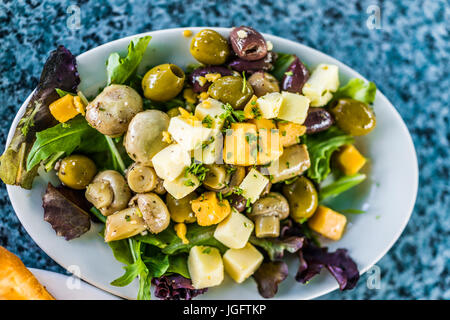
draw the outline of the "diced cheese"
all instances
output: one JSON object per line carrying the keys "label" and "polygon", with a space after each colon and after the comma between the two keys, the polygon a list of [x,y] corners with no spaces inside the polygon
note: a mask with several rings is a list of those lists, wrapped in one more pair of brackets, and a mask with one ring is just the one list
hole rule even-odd
{"label": "diced cheese", "polygon": [[205,246],[195,246],[190,249],[188,260],[188,268],[191,278],[192,284],[195,289],[200,289],[220,285],[224,278],[224,268],[222,258],[218,249],[213,247]]}
{"label": "diced cheese", "polygon": [[223,262],[225,270],[230,277],[237,283],[241,283],[253,274],[259,267],[263,261],[263,256],[254,246],[248,243],[243,248],[239,249],[231,249],[227,250],[223,257]]}
{"label": "diced cheese", "polygon": [[223,136],[220,130],[214,129],[214,132],[208,140],[204,141],[200,147],[194,149],[193,154],[194,159],[202,163],[207,164],[220,163],[222,162],[221,158],[223,149]]}
{"label": "diced cheese", "polygon": [[181,199],[189,194],[199,187],[200,183],[197,177],[191,173],[186,173],[182,172],[175,180],[171,181],[164,180],[163,185],[167,192],[177,199]]}
{"label": "diced cheese", "polygon": [[310,102],[308,98],[302,95],[297,94],[288,92],[282,92],[283,102],[279,112],[277,118],[284,120],[289,121],[300,124],[303,124],[306,118],[309,107],[309,102]]}
{"label": "diced cheese", "polygon": [[279,130],[280,136],[280,142],[283,147],[289,147],[293,145],[298,144],[300,141],[300,136],[304,135],[306,132],[306,126],[291,122],[279,122],[277,125]]}
{"label": "diced cheese", "polygon": [[338,67],[335,65],[323,64],[319,64],[314,70],[308,80],[303,87],[302,91],[304,96],[310,99],[310,105],[317,107],[326,105],[332,98],[332,92],[336,92],[339,86],[339,82]]}
{"label": "diced cheese", "polygon": [[212,129],[208,128],[202,126],[201,121],[183,117],[184,116],[178,116],[170,119],[168,131],[171,135],[172,139],[176,141],[182,147],[187,151],[191,151],[197,147],[201,146],[202,142],[207,141],[213,133]]}
{"label": "diced cheese", "polygon": [[182,173],[185,168],[191,164],[191,157],[189,152],[184,149],[178,144],[171,144],[157,153],[152,159],[152,163],[157,175],[162,179],[166,181],[172,181],[178,177]]}
{"label": "diced cheese", "polygon": [[224,108],[222,103],[216,99],[208,98],[197,105],[195,111],[195,115],[207,128],[218,129],[222,129],[225,119],[225,118],[220,116],[226,112]]}
{"label": "diced cheese", "polygon": [[356,148],[352,145],[347,145],[342,147],[337,154],[335,159],[338,166],[345,175],[353,175],[357,173],[365,164],[366,160]]}
{"label": "diced cheese", "polygon": [[219,241],[228,247],[237,249],[242,248],[245,246],[254,228],[253,222],[244,215],[240,213],[233,209],[230,215],[224,220],[218,224],[214,233],[214,237]]}
{"label": "diced cheese", "polygon": [[243,190],[242,195],[252,203],[256,202],[264,189],[269,182],[269,179],[264,176],[258,171],[252,168],[241,183],[239,188]]}
{"label": "diced cheese", "polygon": [[257,134],[256,125],[249,123],[233,123],[230,129],[227,130],[225,136],[225,140],[223,152],[223,159],[226,164],[231,164],[245,166],[256,164],[257,152]]}
{"label": "diced cheese", "polygon": [[279,132],[276,126],[274,121],[269,119],[254,119],[249,121],[255,124],[257,128],[258,137],[257,158],[256,164],[261,165],[269,163],[279,158],[283,154],[283,149],[281,144]]}
{"label": "diced cheese", "polygon": [[278,116],[283,100],[283,98],[281,94],[277,92],[272,92],[258,98],[256,103],[261,113],[261,117],[265,119],[270,119],[275,118]]}
{"label": "diced cheese", "polygon": [[347,221],[345,216],[328,208],[324,206],[319,205],[319,206],[314,214],[308,221],[308,226],[313,230],[317,232],[323,236],[333,240],[338,240],[341,238],[345,228],[346,222]]}

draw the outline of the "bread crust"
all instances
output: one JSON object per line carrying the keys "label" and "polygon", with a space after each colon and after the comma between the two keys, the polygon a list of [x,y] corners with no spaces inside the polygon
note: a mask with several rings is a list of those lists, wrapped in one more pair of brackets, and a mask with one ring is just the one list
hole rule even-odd
{"label": "bread crust", "polygon": [[54,299],[25,266],[18,257],[1,246],[0,247],[0,300],[54,300]]}

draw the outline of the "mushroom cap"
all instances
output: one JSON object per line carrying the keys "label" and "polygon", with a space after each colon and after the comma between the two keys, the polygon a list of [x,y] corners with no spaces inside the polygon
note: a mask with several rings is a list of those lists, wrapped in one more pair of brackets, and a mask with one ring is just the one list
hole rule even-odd
{"label": "mushroom cap", "polygon": [[170,223],[170,214],[168,208],[164,202],[157,194],[150,192],[151,193],[138,194],[133,197],[130,201],[129,206],[137,206],[141,212],[146,225],[148,230],[152,233],[160,233],[168,227]]}
{"label": "mushroom cap", "polygon": [[269,192],[267,195],[257,200],[252,207],[252,211],[248,215],[249,218],[254,219],[259,216],[275,216],[281,220],[287,218],[289,214],[289,205],[287,200],[284,196],[279,193],[275,192]]}

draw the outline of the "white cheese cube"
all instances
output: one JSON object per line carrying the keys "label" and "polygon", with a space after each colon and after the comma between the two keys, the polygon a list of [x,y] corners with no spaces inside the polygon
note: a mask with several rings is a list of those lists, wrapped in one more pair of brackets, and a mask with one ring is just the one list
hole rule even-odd
{"label": "white cheese cube", "polygon": [[215,99],[209,98],[197,105],[195,111],[195,115],[201,122],[202,120],[203,125],[209,128],[216,129],[222,129],[225,119],[220,116],[225,113],[224,105],[219,101]]}
{"label": "white cheese cube", "polygon": [[339,86],[339,82],[338,67],[335,65],[323,64],[319,64],[314,70],[308,80],[303,87],[302,91],[304,96],[310,99],[310,105],[317,107],[326,105],[330,101],[332,97],[332,92],[336,92]]}
{"label": "white cheese cube", "polygon": [[224,276],[224,270],[222,258],[218,249],[213,247],[205,246],[195,246],[190,249],[188,260],[188,269],[190,274],[193,287],[199,289],[220,285],[223,280]]}
{"label": "white cheese cube", "polygon": [[282,92],[283,102],[279,112],[277,118],[284,120],[289,121],[300,124],[303,124],[306,118],[309,107],[310,102],[308,98],[302,95],[297,94],[288,92]]}
{"label": "white cheese cube", "polygon": [[266,119],[270,119],[275,118],[277,117],[283,101],[283,98],[281,94],[277,92],[272,92],[274,93],[269,93],[262,96],[257,99],[256,103],[258,107],[261,112],[262,118]]}
{"label": "white cheese cube", "polygon": [[191,157],[189,152],[184,149],[178,144],[171,144],[157,153],[152,159],[152,163],[157,175],[162,179],[166,181],[172,181],[178,177],[182,173],[185,168],[191,164]]}
{"label": "white cheese cube", "polygon": [[193,154],[194,159],[200,162],[205,164],[222,163],[223,161],[222,153],[223,151],[223,136],[220,130],[214,128],[214,134],[207,140],[203,142],[201,147],[194,149]]}
{"label": "white cheese cube", "polygon": [[238,283],[242,283],[244,281],[254,273],[259,267],[263,261],[263,255],[251,244],[247,242],[246,246],[240,249],[231,249],[227,250],[223,257],[223,262],[225,270],[232,279]]}
{"label": "white cheese cube", "polygon": [[173,140],[174,140],[182,147],[187,151],[191,151],[197,147],[201,146],[202,142],[207,140],[213,133],[212,129],[206,128],[202,126],[201,121],[190,119],[183,118],[182,116],[178,116],[170,119],[168,130]]}
{"label": "white cheese cube", "polygon": [[230,215],[224,220],[218,224],[214,233],[214,237],[219,241],[228,247],[237,249],[242,248],[245,246],[254,228],[253,222],[244,215],[240,213],[233,209]]}
{"label": "white cheese cube", "polygon": [[242,195],[252,203],[256,202],[264,189],[269,182],[269,179],[267,178],[258,171],[252,168],[241,183],[239,187],[243,190]]}
{"label": "white cheese cube", "polygon": [[163,185],[167,192],[177,199],[181,199],[189,194],[199,187],[200,183],[197,177],[191,173],[184,173],[184,172],[175,179],[176,180],[170,181],[164,180]]}

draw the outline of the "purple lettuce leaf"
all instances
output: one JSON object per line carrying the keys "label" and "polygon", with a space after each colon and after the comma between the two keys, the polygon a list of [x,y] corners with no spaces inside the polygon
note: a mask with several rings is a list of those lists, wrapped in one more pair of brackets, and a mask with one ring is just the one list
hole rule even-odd
{"label": "purple lettuce leaf", "polygon": [[156,286],[155,291],[155,296],[161,299],[166,300],[190,300],[195,297],[206,292],[208,288],[202,289],[195,289],[192,285],[191,280],[184,277],[180,275],[172,275],[168,276],[162,276],[158,278],[152,278],[152,284]]}
{"label": "purple lettuce leaf", "polygon": [[24,114],[17,125],[13,138],[3,154],[0,158],[0,177],[4,183],[14,185],[19,185],[24,188],[31,189],[33,180],[37,173],[37,167],[26,172],[24,163],[35,139],[35,133],[55,125],[57,122],[51,114],[48,107],[50,103],[59,98],[56,88],[71,92],[75,92],[80,80],[77,70],[75,57],[64,46],[60,46],[54,51],[52,51],[43,68],[39,83],[34,93],[27,106]]}
{"label": "purple lettuce leaf", "polygon": [[64,186],[54,187],[49,182],[46,192],[43,197],[44,220],[50,224],[58,236],[63,236],[67,240],[71,240],[80,236],[90,229],[90,216],[88,212],[90,206],[87,202],[82,191],[70,189]]}
{"label": "purple lettuce leaf", "polygon": [[258,238],[253,236],[248,240],[254,245],[260,247],[265,250],[271,261],[280,260],[283,258],[285,251],[290,253],[294,253],[301,249],[303,245],[305,238],[297,236],[292,236],[284,238]]}

